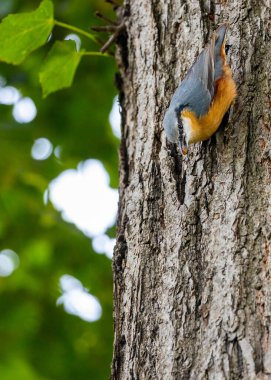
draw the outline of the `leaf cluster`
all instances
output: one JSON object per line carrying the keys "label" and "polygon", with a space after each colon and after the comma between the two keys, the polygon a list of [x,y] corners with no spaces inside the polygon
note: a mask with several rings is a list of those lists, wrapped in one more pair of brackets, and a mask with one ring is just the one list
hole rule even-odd
{"label": "leaf cluster", "polygon": [[[50,181],[67,169],[76,167],[83,159],[94,158],[102,161],[110,175],[111,186],[117,187],[117,150],[118,142],[111,132],[108,117],[116,91],[113,84],[115,68],[112,60],[94,56],[89,59],[82,59],[82,51],[77,51],[72,41],[63,41],[68,32],[55,23],[57,19],[64,20],[73,25],[80,25],[85,31],[96,22],[93,15],[98,8],[104,13],[109,11],[102,0],[54,0],[44,0],[36,10],[31,11],[37,4],[36,0],[11,0],[0,4],[0,17],[6,16],[0,24],[0,77],[4,78],[6,85],[16,87],[22,95],[30,97],[37,107],[37,116],[31,123],[23,125],[17,122],[12,115],[13,105],[0,104],[0,250],[9,248],[15,251],[20,259],[20,265],[10,277],[0,278],[0,372],[3,379],[37,380],[104,379],[109,377],[113,335],[112,320],[112,286],[111,263],[108,258],[93,251],[91,241],[72,224],[64,222],[51,203],[44,203],[44,193]],[[104,311],[100,320],[90,324],[65,313],[62,307],[56,307],[56,301],[60,294],[58,282],[62,274],[69,274],[78,278],[89,291],[99,299]],[[54,153],[46,160],[38,161],[31,158],[31,148],[35,140],[43,136],[50,140],[54,149],[60,147],[60,157]],[[83,36],[85,52],[94,50],[95,40]],[[72,89],[64,88],[71,84],[80,61],[80,66]],[[40,81],[42,82],[43,95],[52,94],[41,100]],[[114,228],[107,233],[114,236]],[[62,87],[62,92],[53,93]]]}
{"label": "leaf cluster", "polygon": [[[0,25],[0,61],[17,65],[23,62],[29,54],[46,43],[55,25],[58,25],[81,34],[95,42],[98,42],[94,35],[74,26],[58,21],[54,19],[54,7],[51,0],[43,0],[35,11],[24,13],[8,15]],[[96,51],[89,51],[87,52],[83,49],[77,52],[75,43],[72,41],[56,41],[41,68],[40,73],[40,80],[44,97],[60,89],[70,87],[72,83],[78,65],[83,55],[88,55],[107,56],[107,54],[102,54]]]}

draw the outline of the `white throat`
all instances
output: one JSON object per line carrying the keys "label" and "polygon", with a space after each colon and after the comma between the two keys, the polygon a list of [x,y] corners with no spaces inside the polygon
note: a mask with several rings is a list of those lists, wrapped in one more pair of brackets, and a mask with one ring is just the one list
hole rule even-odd
{"label": "white throat", "polygon": [[190,118],[186,117],[182,117],[184,116],[181,117],[184,130],[184,131],[186,138],[187,143],[189,143],[189,142],[191,138],[192,130],[192,126]]}

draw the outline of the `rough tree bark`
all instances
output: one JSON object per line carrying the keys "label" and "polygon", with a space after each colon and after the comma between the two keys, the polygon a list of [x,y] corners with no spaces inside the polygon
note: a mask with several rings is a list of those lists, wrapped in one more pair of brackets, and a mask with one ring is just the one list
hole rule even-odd
{"label": "rough tree bark", "polygon": [[[270,39],[270,0],[228,0],[223,1],[185,0],[125,0],[123,9],[126,31],[120,38],[117,56],[120,71],[123,136],[121,146],[120,173],[120,201],[117,244],[114,252],[115,320],[115,337],[112,380],[159,379],[271,379],[271,206],[270,81],[271,50]],[[183,160],[176,147],[167,142],[162,127],[163,116],[174,91],[217,25],[228,21],[227,42],[229,46],[228,57],[238,89],[238,97],[230,113],[228,124],[210,140],[190,148],[187,160]]]}

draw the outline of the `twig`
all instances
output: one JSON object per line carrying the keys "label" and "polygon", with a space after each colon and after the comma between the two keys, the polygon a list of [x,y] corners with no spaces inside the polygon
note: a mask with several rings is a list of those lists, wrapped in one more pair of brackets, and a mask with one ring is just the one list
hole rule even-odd
{"label": "twig", "polygon": [[111,25],[109,26],[97,26],[91,27],[91,30],[98,32],[115,32],[116,30],[116,26]]}
{"label": "twig", "polygon": [[114,34],[112,34],[108,40],[102,47],[100,50],[103,54],[109,48],[120,34],[123,29],[124,31],[125,25],[123,21],[122,23],[115,28],[115,30]]}
{"label": "twig", "polygon": [[112,25],[117,26],[117,23],[108,18],[99,12],[98,11],[95,13],[96,17],[97,17],[101,19],[102,19],[108,23]]}

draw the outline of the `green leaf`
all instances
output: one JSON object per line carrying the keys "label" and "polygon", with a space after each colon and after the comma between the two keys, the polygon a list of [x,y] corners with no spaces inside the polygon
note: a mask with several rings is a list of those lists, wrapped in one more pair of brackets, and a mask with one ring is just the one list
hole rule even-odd
{"label": "green leaf", "polygon": [[43,0],[38,8],[33,12],[10,15],[3,19],[2,23],[0,25],[0,61],[15,64],[19,64],[33,51],[44,44],[47,40],[51,32],[54,25],[53,6],[51,0]]}
{"label": "green leaf", "polygon": [[40,81],[42,88],[43,93],[43,97],[46,97],[47,95],[60,89],[70,87],[73,81],[74,75],[82,56],[82,52],[78,53],[76,50],[76,47],[74,41],[67,40],[69,41],[57,41],[52,48],[48,55],[43,68],[40,73]]}

